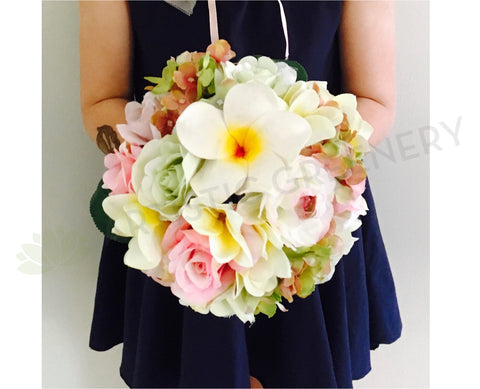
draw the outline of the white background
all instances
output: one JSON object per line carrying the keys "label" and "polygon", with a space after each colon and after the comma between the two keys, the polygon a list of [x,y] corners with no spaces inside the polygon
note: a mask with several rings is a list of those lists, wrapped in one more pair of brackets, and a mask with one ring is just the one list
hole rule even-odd
{"label": "white background", "polygon": [[[17,269],[21,261],[16,257],[40,230],[40,122],[43,126],[43,256],[49,258],[50,268],[43,275],[43,382],[45,387],[125,387],[118,375],[120,346],[104,354],[88,350],[88,339],[101,239],[88,218],[88,200],[102,171],[102,157],[83,132],[80,117],[78,91],[78,18],[76,2],[48,2],[43,4],[43,121],[40,116],[41,88],[39,3],[23,1],[1,13],[2,46],[9,54],[2,66],[2,102],[4,121],[2,164],[4,168],[2,244],[5,248],[1,274],[2,307],[6,313],[2,322],[3,352],[8,358],[2,381],[12,387],[40,386],[41,304],[40,275],[26,275]],[[467,147],[478,143],[478,122],[473,123],[473,100],[467,96],[478,82],[478,64],[475,59],[463,60],[477,34],[470,31],[477,23],[461,2],[434,5],[432,45],[432,116],[428,118],[428,2],[398,2],[397,6],[398,84],[399,94],[396,125],[389,138],[396,157],[395,163],[378,154],[378,166],[370,160],[369,171],[383,233],[396,283],[405,331],[401,339],[372,353],[373,370],[357,387],[428,387],[428,206],[428,161],[418,131],[430,123],[440,135],[438,143],[442,150],[430,150],[433,163],[432,200],[434,207],[431,228],[436,237],[432,245],[432,283],[435,287],[432,299],[432,362],[433,366],[432,387],[470,385],[476,371],[475,360],[469,357],[468,349],[478,349],[473,338],[478,328],[478,304],[467,303],[478,284],[471,260],[478,257],[471,248],[475,243],[474,230],[456,216],[474,217],[474,179],[466,156],[476,151]],[[459,146],[440,123],[454,130],[460,117]],[[458,163],[452,168],[453,157]]]}

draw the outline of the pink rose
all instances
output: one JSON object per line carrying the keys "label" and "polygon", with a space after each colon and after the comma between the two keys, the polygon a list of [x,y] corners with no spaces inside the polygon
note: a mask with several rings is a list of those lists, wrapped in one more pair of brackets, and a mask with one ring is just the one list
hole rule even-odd
{"label": "pink rose", "polygon": [[103,188],[110,189],[111,191],[110,195],[130,193],[134,193],[131,181],[132,166],[135,162],[140,154],[141,148],[137,146],[131,145],[127,147],[125,142],[120,145],[119,150],[115,149],[113,153],[107,154],[104,159],[104,164],[108,170],[104,173],[103,178],[104,183]]}
{"label": "pink rose", "polygon": [[161,106],[160,102],[154,94],[148,91],[144,96],[143,100],[141,104],[135,101],[128,102],[125,107],[126,124],[117,124],[116,128],[120,134],[128,143],[142,146],[152,139],[158,139],[162,137],[161,133],[157,129],[152,122],[152,117],[156,111],[160,110]]}
{"label": "pink rose", "polygon": [[168,226],[162,244],[169,260],[168,271],[174,275],[175,280],[171,285],[171,290],[175,295],[188,304],[205,305],[222,293],[234,282],[235,274],[228,264],[218,264],[211,254],[208,236],[202,235],[195,231],[182,217],[180,217]]}

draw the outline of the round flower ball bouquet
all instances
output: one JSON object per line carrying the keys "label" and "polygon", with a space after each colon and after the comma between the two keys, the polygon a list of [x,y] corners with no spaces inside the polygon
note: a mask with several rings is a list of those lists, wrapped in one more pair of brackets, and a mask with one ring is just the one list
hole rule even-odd
{"label": "round flower ball bouquet", "polygon": [[366,175],[362,160],[369,148],[368,139],[373,129],[358,114],[355,96],[348,94],[332,95],[323,81],[307,81],[305,70],[299,64],[289,61],[275,61],[267,57],[246,56],[235,63],[230,61],[235,55],[226,41],[220,40],[207,47],[206,52],[185,52],[169,60],[159,77],[145,77],[151,84],[141,103],[129,102],[125,108],[127,123],[116,125],[125,142],[105,158],[106,173],[91,201],[92,216],[100,230],[108,237],[129,244],[123,262],[128,266],[142,271],[163,287],[169,287],[180,303],[202,313],[226,317],[235,315],[243,321],[253,322],[256,314],[263,313],[271,317],[279,309],[285,312],[296,297],[305,298],[313,292],[316,284],[327,282],[332,277],[337,263],[351,248],[355,240],[351,233],[362,224],[358,216],[366,214],[367,206],[362,194],[365,188]]}

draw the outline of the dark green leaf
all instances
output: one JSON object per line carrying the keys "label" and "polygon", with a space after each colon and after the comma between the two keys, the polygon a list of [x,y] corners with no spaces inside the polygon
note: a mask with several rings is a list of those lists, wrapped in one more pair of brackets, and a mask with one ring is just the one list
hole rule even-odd
{"label": "dark green leaf", "polygon": [[291,60],[280,60],[275,62],[284,62],[293,68],[297,71],[297,81],[308,81],[308,76],[307,72],[303,66],[299,63],[295,61]]}
{"label": "dark green leaf", "polygon": [[128,243],[131,238],[129,237],[122,237],[115,234],[111,232],[114,226],[114,222],[104,211],[102,205],[103,200],[108,196],[109,190],[102,188],[103,180],[101,180],[98,185],[96,190],[92,196],[90,203],[90,213],[96,226],[102,234],[103,234],[107,237],[118,242],[123,243]]}

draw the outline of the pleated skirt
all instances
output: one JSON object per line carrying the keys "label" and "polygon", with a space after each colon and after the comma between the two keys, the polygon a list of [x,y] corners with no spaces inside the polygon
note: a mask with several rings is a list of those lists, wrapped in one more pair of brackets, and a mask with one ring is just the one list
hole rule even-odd
{"label": "pleated skirt", "polygon": [[278,312],[270,319],[260,313],[253,324],[245,324],[235,317],[223,318],[196,313],[190,308],[181,306],[170,290],[156,283],[139,271],[125,266],[122,258],[128,246],[108,239],[104,241],[99,270],[90,340],[90,347],[101,352],[123,342],[123,349],[120,374],[129,387],[143,388],[184,387],[211,388],[250,388],[249,378],[252,374],[266,387],[309,387],[321,388],[352,387],[352,380],[360,379],[370,371],[370,351],[382,344],[388,344],[399,338],[402,327],[393,279],[378,222],[369,183],[364,194],[370,211],[362,219],[362,226],[353,234],[358,238],[349,254],[343,257],[337,265],[333,278],[329,282],[317,286],[313,294],[304,299],[295,297],[293,304],[286,303],[287,312]]}

